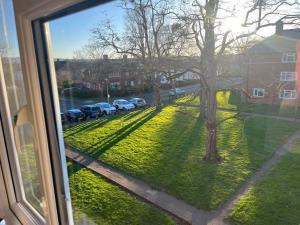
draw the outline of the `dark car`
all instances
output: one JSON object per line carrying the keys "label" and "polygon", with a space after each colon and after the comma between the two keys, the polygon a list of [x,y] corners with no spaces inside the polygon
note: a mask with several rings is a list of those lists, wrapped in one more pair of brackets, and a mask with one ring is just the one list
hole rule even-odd
{"label": "dark car", "polygon": [[68,121],[72,122],[76,122],[85,120],[86,118],[85,114],[80,110],[78,109],[70,109],[72,110],[68,110],[66,114],[66,117]]}
{"label": "dark car", "polygon": [[99,106],[91,105],[86,105],[81,107],[81,111],[86,115],[84,116],[91,118],[95,118],[99,117],[101,113],[100,114],[101,110]]}

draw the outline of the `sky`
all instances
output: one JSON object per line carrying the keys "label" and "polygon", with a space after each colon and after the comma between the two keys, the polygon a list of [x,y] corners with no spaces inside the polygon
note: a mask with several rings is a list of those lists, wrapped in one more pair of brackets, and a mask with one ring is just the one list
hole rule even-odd
{"label": "sky", "polygon": [[[79,50],[83,45],[87,44],[90,37],[91,29],[103,21],[110,19],[117,29],[123,29],[124,25],[124,11],[117,5],[119,1],[115,1],[108,3],[64,17],[49,22],[51,35],[54,58],[73,58],[74,54],[74,51]],[[5,42],[8,43],[8,52],[10,57],[17,57],[19,54],[13,11],[12,0],[0,0],[0,44]],[[235,28],[240,22],[232,18],[228,23]],[[265,32],[261,32],[262,35],[267,36],[273,33],[274,28],[272,28]],[[230,0],[233,1],[247,1],[245,0]]]}
{"label": "sky", "polygon": [[50,29],[51,35],[54,58],[73,58],[73,54],[74,50],[79,50],[83,45],[87,44],[90,37],[91,30],[97,25],[101,23],[101,21],[105,21],[109,18],[114,25],[118,29],[122,29],[124,16],[124,11],[117,4],[117,2],[111,2],[74,14],[49,22]]}
{"label": "sky", "polygon": [[0,47],[5,45],[7,52],[7,56],[10,57],[19,57],[18,46],[17,36],[15,24],[15,20],[14,16],[13,9],[12,1],[8,0],[0,0]]}
{"label": "sky", "polygon": [[[123,10],[117,5],[119,1],[114,1],[90,9],[55,20],[50,22],[50,29],[52,41],[52,45],[54,58],[59,58],[64,59],[69,58],[73,58],[74,54],[74,51],[79,50],[83,45],[87,44],[90,37],[91,31],[92,28],[101,23],[101,21],[106,21],[108,17],[117,29],[123,30],[124,24],[124,18],[125,14]],[[233,31],[239,27],[242,22],[238,19],[230,18],[227,23],[227,25],[232,27]],[[259,33],[260,35],[267,36],[274,32],[274,28],[272,28]],[[236,1],[242,1],[240,0],[231,0],[232,4]],[[244,19],[244,14],[240,16]]]}

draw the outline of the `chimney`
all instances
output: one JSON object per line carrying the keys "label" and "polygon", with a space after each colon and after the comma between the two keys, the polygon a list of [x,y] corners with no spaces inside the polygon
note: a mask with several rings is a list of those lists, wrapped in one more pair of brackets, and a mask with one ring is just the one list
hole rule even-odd
{"label": "chimney", "polygon": [[106,55],[103,55],[103,59],[106,61],[108,61],[108,55],[104,54]]}
{"label": "chimney", "polygon": [[278,35],[282,34],[283,30],[283,23],[280,19],[279,21],[277,21],[275,25],[276,25],[276,34],[280,34]]}
{"label": "chimney", "polygon": [[123,60],[126,61],[127,59],[127,55],[123,55]]}

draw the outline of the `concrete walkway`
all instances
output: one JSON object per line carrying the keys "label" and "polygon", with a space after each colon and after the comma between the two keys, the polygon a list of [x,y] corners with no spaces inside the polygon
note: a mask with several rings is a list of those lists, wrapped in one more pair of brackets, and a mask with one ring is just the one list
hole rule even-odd
{"label": "concrete walkway", "polygon": [[[239,114],[249,116],[253,116],[269,118],[282,120],[294,122],[300,122],[300,120],[299,118],[295,118],[282,116],[278,116],[266,114],[258,113],[246,112],[242,112]],[[198,108],[201,106],[192,104],[179,103],[173,104],[175,106],[179,106],[192,107]],[[236,113],[240,112],[238,110],[222,108],[218,108],[217,110],[223,112],[229,112]]]}
{"label": "concrete walkway", "polygon": [[270,170],[272,166],[278,162],[284,154],[288,152],[294,141],[300,138],[300,130],[299,130],[289,138],[286,143],[276,150],[268,161],[263,164],[261,168],[248,179],[226,202],[217,209],[209,212],[198,209],[164,192],[153,189],[147,184],[120,171],[83,153],[69,147],[66,148],[66,156],[76,162],[105,177],[105,178],[118,185],[135,195],[163,210],[186,222],[193,225],[223,225],[228,224],[224,220],[234,205],[249,189],[252,186],[264,175]]}
{"label": "concrete walkway", "polygon": [[204,225],[209,218],[209,213],[198,209],[178,199],[164,192],[156,190],[151,187],[145,183],[122,172],[107,165],[93,158],[74,149],[68,147],[66,150],[66,156],[72,160],[101,175],[112,182],[118,185],[144,200],[153,204],[157,207],[161,209],[190,224],[197,225]]}
{"label": "concrete walkway", "polygon": [[211,212],[210,214],[210,218],[207,224],[210,225],[222,225],[229,224],[224,221],[224,220],[230,212],[231,210],[234,206],[240,199],[250,188],[251,187],[256,184],[258,180],[264,176],[271,168],[271,167],[279,161],[282,157],[284,155],[290,150],[291,146],[296,140],[300,138],[300,130],[299,130],[293,134],[287,141],[287,142],[275,151],[270,159],[262,165],[262,166],[257,172],[253,174],[251,178],[246,181],[236,192],[234,195],[221,206],[216,210]]}

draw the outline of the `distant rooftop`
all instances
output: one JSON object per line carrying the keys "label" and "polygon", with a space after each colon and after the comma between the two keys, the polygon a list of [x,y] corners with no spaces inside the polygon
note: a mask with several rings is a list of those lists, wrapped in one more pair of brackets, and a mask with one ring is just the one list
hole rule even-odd
{"label": "distant rooftop", "polygon": [[249,53],[255,54],[259,54],[263,53],[265,54],[277,52],[295,52],[297,43],[300,42],[300,29],[288,29],[286,30],[282,30],[278,33],[266,38],[249,49]]}

